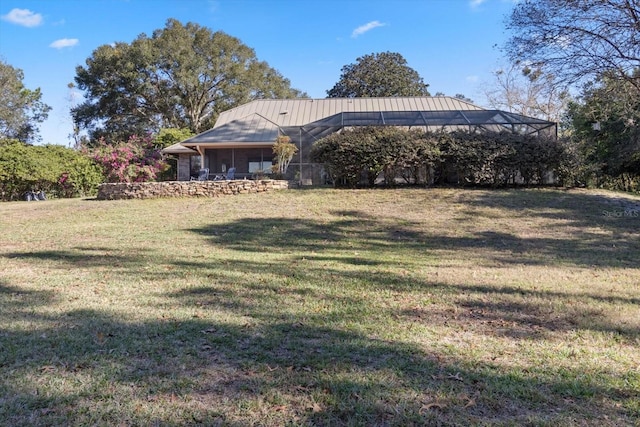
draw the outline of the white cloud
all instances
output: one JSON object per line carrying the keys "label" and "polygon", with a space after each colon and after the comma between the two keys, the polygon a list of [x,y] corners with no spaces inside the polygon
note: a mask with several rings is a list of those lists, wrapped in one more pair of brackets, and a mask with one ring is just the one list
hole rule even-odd
{"label": "white cloud", "polygon": [[65,39],[60,39],[53,42],[48,46],[50,47],[60,49],[67,47],[71,47],[76,45],[80,42],[79,41],[78,39],[69,39],[63,38]]}
{"label": "white cloud", "polygon": [[42,23],[43,19],[42,15],[37,13],[32,12],[31,10],[14,8],[7,15],[2,15],[2,19],[8,22],[27,27],[34,27],[39,25]]}
{"label": "white cloud", "polygon": [[469,3],[472,8],[476,8],[480,6],[481,5],[487,1],[485,0],[470,0],[470,2]]}
{"label": "white cloud", "polygon": [[376,20],[360,26],[353,30],[351,37],[355,38],[377,27],[385,26],[386,24],[380,22]]}
{"label": "white cloud", "polygon": [[470,75],[465,78],[465,79],[467,82],[474,83],[478,82],[479,78],[477,75]]}

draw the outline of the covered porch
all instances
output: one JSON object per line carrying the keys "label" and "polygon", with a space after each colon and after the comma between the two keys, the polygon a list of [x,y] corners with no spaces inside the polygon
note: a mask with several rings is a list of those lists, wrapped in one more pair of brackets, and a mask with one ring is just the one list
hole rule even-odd
{"label": "covered porch", "polygon": [[235,168],[235,179],[254,179],[269,176],[272,172],[273,159],[272,144],[256,144],[255,146],[238,148],[233,146],[223,147],[217,145],[213,147],[205,145],[199,145],[195,147],[196,155],[191,159],[190,166],[191,174],[195,173],[197,175],[198,170],[203,169],[209,169],[209,179],[211,180],[226,176],[230,168]]}
{"label": "covered porch", "polygon": [[[178,166],[178,180],[188,180],[197,175],[201,169],[209,169],[209,180],[225,177],[231,168],[235,168],[235,179],[257,179],[267,177],[272,173],[273,157],[273,144],[281,132],[280,128],[272,122],[258,115],[251,115],[235,122],[225,124],[202,133],[178,144],[189,152],[179,152],[180,160]],[[163,151],[171,154],[171,146]],[[245,132],[246,128],[253,129],[250,133]]]}

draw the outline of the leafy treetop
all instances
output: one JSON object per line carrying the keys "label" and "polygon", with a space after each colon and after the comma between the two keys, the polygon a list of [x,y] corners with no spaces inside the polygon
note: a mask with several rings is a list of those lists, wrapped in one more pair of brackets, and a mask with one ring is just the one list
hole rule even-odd
{"label": "leafy treetop", "polygon": [[347,65],[342,68],[342,74],[339,81],[327,92],[328,98],[379,97],[424,96],[429,96],[428,86],[416,71],[408,66],[404,57],[400,53],[382,52],[363,56],[357,59],[356,63]]}
{"label": "leafy treetop", "polygon": [[301,92],[290,87],[290,82],[266,63],[257,59],[254,51],[238,39],[220,31],[214,32],[195,23],[184,24],[170,18],[163,29],[156,30],[150,37],[143,33],[132,42],[101,46],[95,50],[84,66],[77,67],[75,81],[79,89],[85,91],[86,101],[71,110],[77,128],[89,131],[94,140],[106,135],[112,140],[125,139],[134,134],[146,134],[164,128],[185,128],[196,134],[211,127],[220,112],[258,98],[281,98],[303,96]]}
{"label": "leafy treetop", "polygon": [[25,88],[22,82],[24,76],[22,71],[0,60],[0,138],[15,139],[25,142],[32,142],[37,139],[37,125],[46,119],[51,108],[42,101],[42,94],[39,88],[32,90]]}

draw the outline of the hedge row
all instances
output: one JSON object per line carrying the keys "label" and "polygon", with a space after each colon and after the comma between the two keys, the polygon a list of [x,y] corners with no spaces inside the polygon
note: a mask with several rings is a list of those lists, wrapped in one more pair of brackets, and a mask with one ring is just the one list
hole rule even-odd
{"label": "hedge row", "polygon": [[103,175],[101,170],[94,162],[81,152],[58,145],[32,146],[13,140],[0,140],[0,200],[7,201],[23,199],[27,192],[35,192],[44,191],[48,196],[61,197],[71,197],[95,195],[98,186],[103,180]]}
{"label": "hedge row", "polygon": [[538,185],[552,182],[564,185],[573,185],[576,180],[580,162],[575,150],[565,141],[507,132],[428,132],[390,127],[361,127],[330,135],[315,143],[311,151],[311,161],[322,163],[335,184],[351,187],[381,183],[391,185],[400,182],[420,184],[445,183],[500,186],[517,184]]}

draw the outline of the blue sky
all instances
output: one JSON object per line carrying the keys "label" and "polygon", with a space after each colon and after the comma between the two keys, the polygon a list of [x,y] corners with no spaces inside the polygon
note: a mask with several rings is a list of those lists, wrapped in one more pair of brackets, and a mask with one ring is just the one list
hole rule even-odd
{"label": "blue sky", "polygon": [[82,65],[100,45],[118,42],[131,42],[142,33],[149,34],[165,26],[167,19],[175,18],[183,23],[194,22],[215,31],[222,30],[255,50],[257,56],[290,80],[293,86],[316,98],[323,98],[339,79],[343,65],[355,63],[359,56],[388,51],[400,53],[428,84],[431,94],[441,92],[447,95],[463,94],[484,107],[483,87],[493,82],[491,73],[504,61],[498,48],[507,38],[503,23],[516,0],[171,0],[0,0],[0,58],[14,67],[23,69],[26,88],[42,90],[44,102],[53,107],[48,120],[40,126],[41,142],[68,145],[72,126],[68,108],[80,100],[81,94],[71,92],[66,85],[74,80],[76,66]]}

